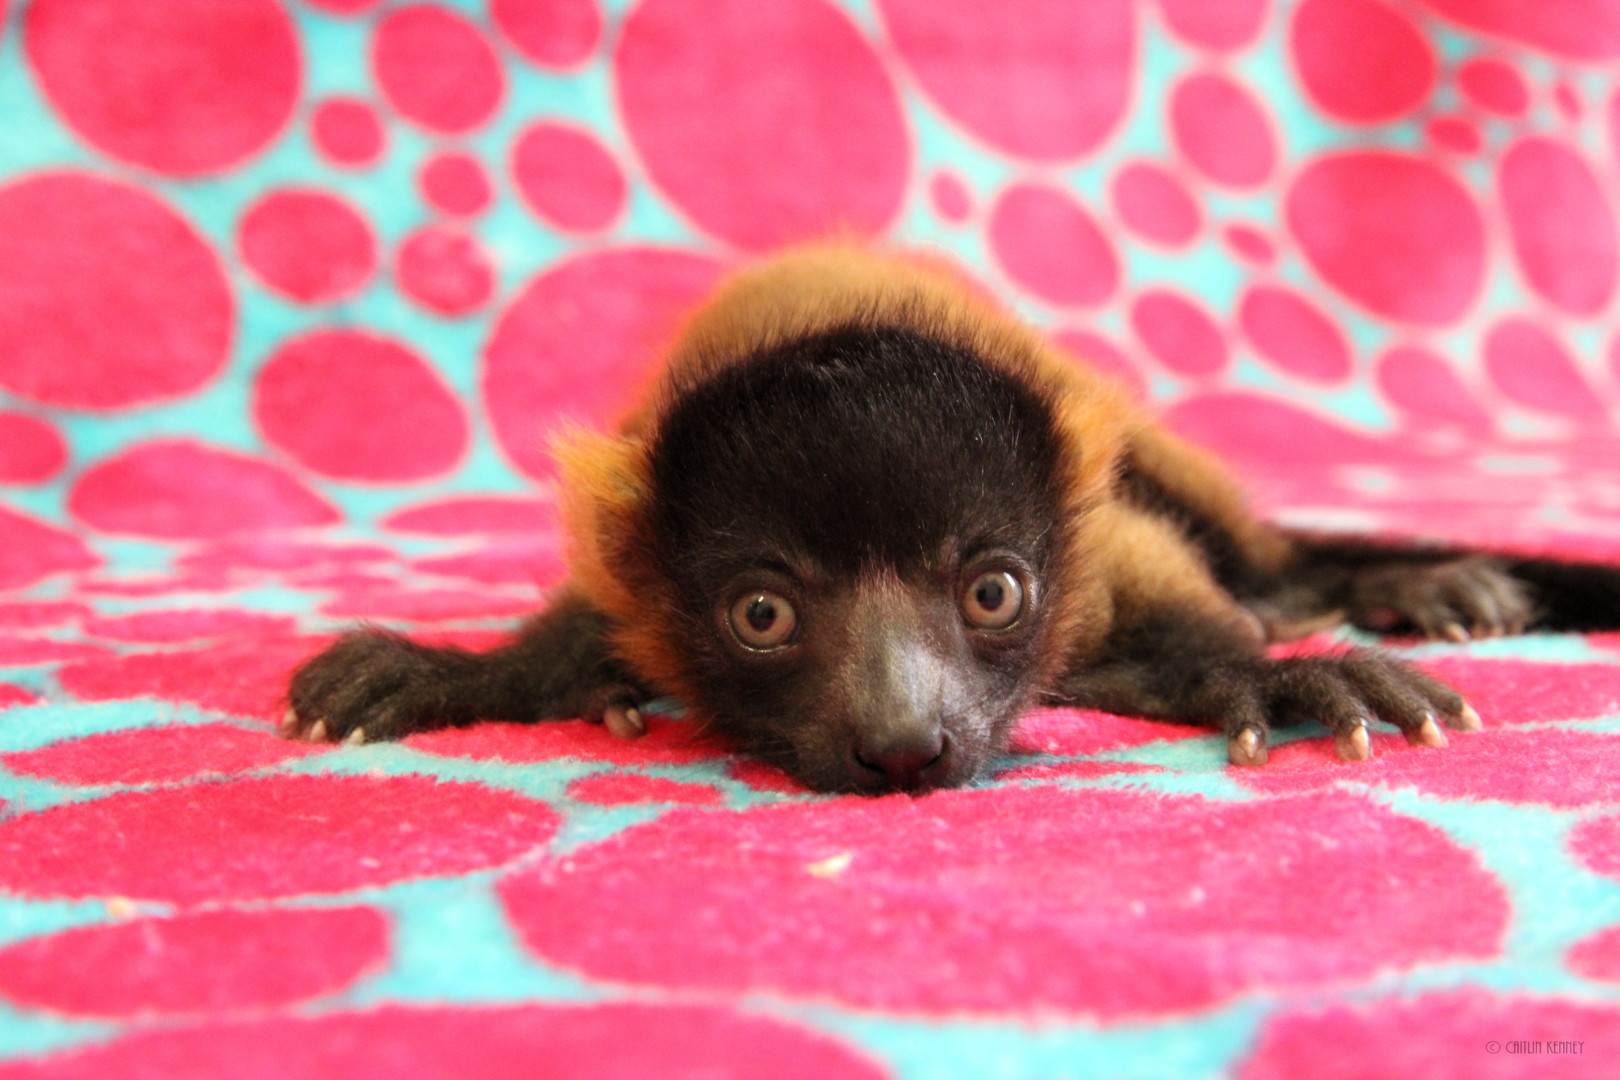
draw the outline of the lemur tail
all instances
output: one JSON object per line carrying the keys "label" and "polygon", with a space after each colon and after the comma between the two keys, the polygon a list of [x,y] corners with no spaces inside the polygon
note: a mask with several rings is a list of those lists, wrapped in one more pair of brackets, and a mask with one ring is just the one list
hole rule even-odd
{"label": "lemur tail", "polygon": [[1544,558],[1524,558],[1508,556],[1502,559],[1512,576],[1529,586],[1536,615],[1534,628],[1558,631],[1581,632],[1620,629],[1620,567],[1591,563]]}

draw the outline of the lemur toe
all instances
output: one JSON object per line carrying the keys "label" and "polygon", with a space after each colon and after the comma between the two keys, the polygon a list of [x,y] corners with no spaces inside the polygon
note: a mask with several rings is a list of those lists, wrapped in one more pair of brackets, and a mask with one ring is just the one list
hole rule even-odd
{"label": "lemur toe", "polygon": [[1253,727],[1245,727],[1228,740],[1228,760],[1232,765],[1248,767],[1264,766],[1270,759],[1264,733]]}
{"label": "lemur toe", "polygon": [[601,722],[611,734],[624,739],[634,739],[643,736],[646,732],[645,720],[639,710],[633,706],[614,704],[604,709]]}

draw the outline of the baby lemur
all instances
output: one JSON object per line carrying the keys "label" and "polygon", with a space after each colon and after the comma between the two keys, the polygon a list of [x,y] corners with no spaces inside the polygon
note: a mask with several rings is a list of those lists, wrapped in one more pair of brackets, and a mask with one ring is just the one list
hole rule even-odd
{"label": "baby lemur", "polygon": [[1367,759],[1372,718],[1396,725],[1415,746],[1445,746],[1442,726],[1475,731],[1481,719],[1451,688],[1372,649],[1269,660],[1266,643],[1337,622],[1459,640],[1539,628],[1574,630],[1620,627],[1620,569],[1289,532],[1251,518],[1232,480],[1208,457],[1153,423],[1107,378],[1081,365],[925,260],[820,245],[790,252],[737,275],[689,320],[649,398],[616,435],[572,434],[557,449],[571,553],[569,583],[506,644],[486,653],[423,645],[384,630],[353,631],[301,666],[292,678],[287,735],[358,742],[481,720],[531,721],[586,716],[630,736],[643,727],[638,705],[673,694],[704,727],[825,792],[917,791],[970,783],[999,751],[1018,715],[1039,700],[1213,726],[1225,734],[1233,764],[1264,765],[1271,727],[1310,718],[1327,726],[1343,759]]}

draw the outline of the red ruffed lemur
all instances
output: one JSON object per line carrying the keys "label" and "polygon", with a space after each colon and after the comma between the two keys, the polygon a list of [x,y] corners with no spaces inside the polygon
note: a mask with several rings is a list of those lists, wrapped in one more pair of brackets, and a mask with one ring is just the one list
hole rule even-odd
{"label": "red ruffed lemur", "polygon": [[1475,731],[1480,717],[1449,687],[1372,649],[1271,660],[1266,643],[1339,622],[1456,640],[1538,629],[1577,630],[1620,627],[1620,569],[1289,532],[1251,518],[1235,485],[1213,460],[1150,421],[1118,388],[925,262],[839,245],[795,250],[737,275],[689,320],[649,398],[616,435],[573,434],[557,449],[571,551],[569,583],[506,644],[487,653],[426,646],[378,629],[349,633],[294,673],[285,732],[294,737],[361,742],[480,720],[530,721],[585,716],[627,736],[642,731],[640,705],[674,695],[703,726],[820,790],[873,793],[964,785],[982,774],[1020,714],[1038,700],[1212,726],[1225,734],[1233,764],[1264,765],[1272,726],[1317,719],[1332,732],[1342,759],[1368,759],[1370,720],[1396,725],[1415,746],[1443,747],[1442,726]]}

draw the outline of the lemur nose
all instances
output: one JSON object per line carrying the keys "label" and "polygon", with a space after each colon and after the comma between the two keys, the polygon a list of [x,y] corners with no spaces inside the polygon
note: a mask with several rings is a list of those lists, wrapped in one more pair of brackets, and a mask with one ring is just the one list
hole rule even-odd
{"label": "lemur nose", "polygon": [[949,740],[938,726],[909,733],[905,737],[880,740],[857,740],[854,753],[855,759],[864,769],[884,777],[892,788],[903,790],[919,786],[928,771],[944,761],[949,749]]}

